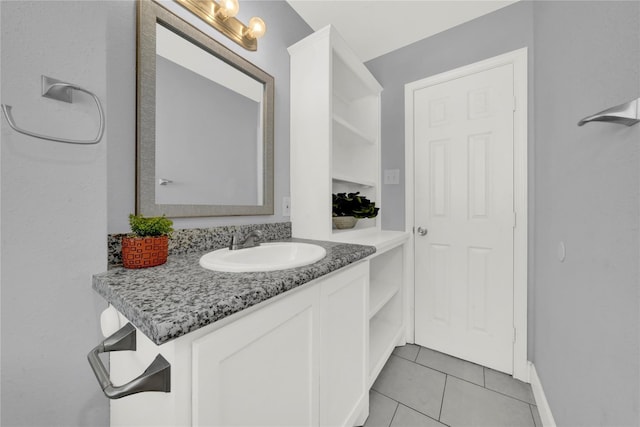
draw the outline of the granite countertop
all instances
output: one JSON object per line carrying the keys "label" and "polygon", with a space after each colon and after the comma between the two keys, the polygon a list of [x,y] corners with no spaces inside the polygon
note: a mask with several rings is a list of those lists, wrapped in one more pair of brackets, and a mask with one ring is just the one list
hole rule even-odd
{"label": "granite countertop", "polygon": [[326,257],[315,263],[297,268],[268,272],[234,273],[218,272],[205,269],[199,265],[199,258],[209,251],[169,256],[166,264],[151,268],[134,270],[117,267],[93,276],[93,288],[157,345],[162,344],[217,321],[371,255],[376,251],[375,247],[351,244],[300,239],[287,239],[283,241],[296,241],[316,244],[325,248],[327,252]]}

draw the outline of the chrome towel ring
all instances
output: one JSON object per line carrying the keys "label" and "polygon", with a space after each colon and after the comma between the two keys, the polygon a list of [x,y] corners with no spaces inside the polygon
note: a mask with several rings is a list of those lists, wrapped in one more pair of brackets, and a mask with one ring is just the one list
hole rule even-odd
{"label": "chrome towel ring", "polygon": [[62,138],[40,134],[23,129],[17,126],[11,112],[13,106],[2,104],[1,106],[5,117],[11,128],[17,132],[33,137],[56,142],[83,145],[97,144],[102,138],[104,133],[105,119],[103,109],[99,99],[95,94],[88,90],[73,84],[60,81],[43,75],[42,78],[42,96],[65,102],[72,103],[72,91],[75,90],[86,93],[92,97],[96,104],[100,119],[98,132],[96,136],[93,140],[81,140]]}

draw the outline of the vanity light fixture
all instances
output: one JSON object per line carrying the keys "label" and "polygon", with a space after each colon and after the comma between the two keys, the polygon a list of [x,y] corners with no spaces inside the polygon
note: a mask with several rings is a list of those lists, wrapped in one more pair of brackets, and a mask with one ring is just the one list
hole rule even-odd
{"label": "vanity light fixture", "polygon": [[242,22],[235,18],[238,12],[239,8],[238,0],[177,0],[175,1],[241,46],[248,50],[253,51],[257,51],[257,40],[265,34],[266,30],[266,26],[263,20],[258,17],[251,18],[248,25],[244,25]]}
{"label": "vanity light fixture", "polygon": [[236,16],[239,10],[239,4],[237,0],[221,0],[217,5],[212,0],[211,5],[211,9],[215,16],[220,18],[223,20],[228,18],[232,18]]}
{"label": "vanity light fixture", "polygon": [[265,34],[266,30],[266,26],[264,22],[260,17],[254,17],[249,20],[249,25],[245,32],[245,36],[254,39],[259,39]]}

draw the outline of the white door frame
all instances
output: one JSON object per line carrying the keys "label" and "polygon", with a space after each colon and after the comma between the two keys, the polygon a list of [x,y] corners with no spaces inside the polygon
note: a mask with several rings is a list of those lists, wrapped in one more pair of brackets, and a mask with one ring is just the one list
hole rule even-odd
{"label": "white door frame", "polygon": [[[414,92],[418,90],[472,74],[508,64],[513,64],[515,105],[514,120],[514,210],[516,214],[516,226],[514,230],[514,321],[515,334],[513,349],[513,377],[529,383],[529,371],[527,359],[527,293],[528,221],[527,208],[528,156],[527,147],[528,143],[527,126],[527,47],[514,51],[413,82],[405,84],[405,182],[406,214],[405,218],[406,230],[409,234],[407,268],[406,275],[410,289],[415,290],[414,211],[414,128],[413,124],[414,104]],[[410,323],[407,334],[413,343],[415,338],[415,325]],[[415,319],[415,301],[412,295],[410,305],[413,319]]]}

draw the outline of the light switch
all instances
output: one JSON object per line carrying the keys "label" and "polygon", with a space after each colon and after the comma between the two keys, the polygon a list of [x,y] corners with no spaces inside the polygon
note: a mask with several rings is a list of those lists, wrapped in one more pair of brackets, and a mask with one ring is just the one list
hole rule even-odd
{"label": "light switch", "polygon": [[397,185],[399,184],[400,180],[400,170],[398,169],[386,169],[388,170],[384,170],[384,184]]}

